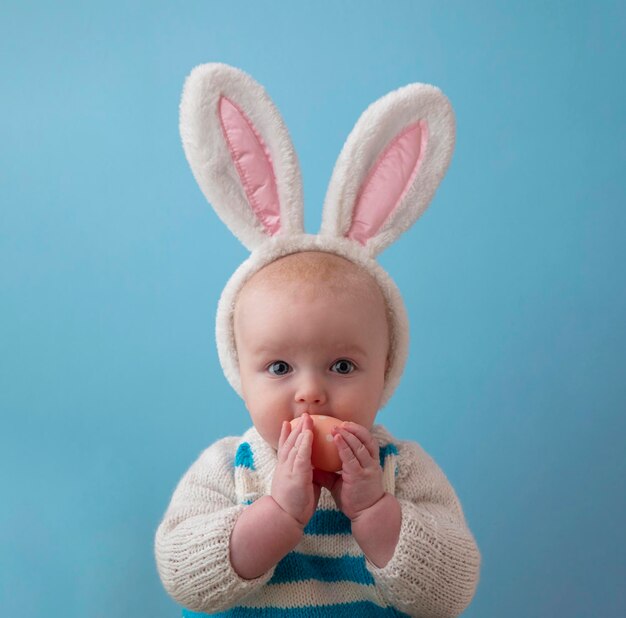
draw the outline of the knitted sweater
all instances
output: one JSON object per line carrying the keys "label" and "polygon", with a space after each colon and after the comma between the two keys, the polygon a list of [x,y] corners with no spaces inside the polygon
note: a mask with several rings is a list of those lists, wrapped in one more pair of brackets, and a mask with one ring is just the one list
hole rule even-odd
{"label": "knitted sweater", "polygon": [[400,536],[393,556],[384,567],[378,568],[365,557],[351,533],[350,520],[337,509],[329,490],[322,488],[316,512],[306,527],[301,542],[274,567],[256,579],[244,580],[233,570],[229,557],[229,540],[237,518],[247,505],[269,492],[276,461],[276,452],[252,426],[242,437],[225,437],[206,449],[179,482],[155,538],[156,563],[164,586],[170,595],[185,608],[183,615],[190,618],[216,613],[221,616],[327,616],[340,617],[395,616],[446,617],[459,615],[472,599],[479,577],[480,555],[473,537],[466,524],[459,501],[442,471],[417,443],[395,439],[380,425],[375,425],[370,432],[379,441],[384,489],[399,500],[402,513]]}

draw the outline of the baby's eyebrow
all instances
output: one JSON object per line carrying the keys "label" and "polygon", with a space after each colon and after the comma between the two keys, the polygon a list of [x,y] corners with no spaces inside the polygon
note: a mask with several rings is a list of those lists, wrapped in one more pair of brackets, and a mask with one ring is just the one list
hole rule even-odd
{"label": "baby's eyebrow", "polygon": [[262,356],[270,356],[279,358],[282,355],[287,355],[290,351],[288,347],[282,346],[274,346],[270,344],[261,344],[256,346],[251,349],[252,354]]}
{"label": "baby's eyebrow", "polygon": [[354,354],[364,356],[366,356],[366,352],[359,346],[355,344],[344,344],[340,343],[336,345],[337,353],[342,354]]}
{"label": "baby's eyebrow", "polygon": [[[298,345],[286,345],[276,346],[271,343],[262,343],[252,349],[253,354],[262,355],[274,356],[278,358],[282,355],[286,356],[299,349]],[[336,356],[347,355],[368,356],[363,348],[356,344],[339,342],[332,345],[332,354]]]}

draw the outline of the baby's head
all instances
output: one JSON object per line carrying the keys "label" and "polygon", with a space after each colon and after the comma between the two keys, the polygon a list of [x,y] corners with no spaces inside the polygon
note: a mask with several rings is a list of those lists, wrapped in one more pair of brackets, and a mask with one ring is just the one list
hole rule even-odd
{"label": "baby's head", "polygon": [[201,189],[219,217],[251,253],[227,282],[219,301],[216,318],[216,339],[220,363],[231,386],[244,398],[257,428],[269,443],[276,444],[282,420],[298,416],[306,410],[351,419],[371,428],[378,409],[386,404],[400,381],[408,352],[409,329],[405,308],[398,288],[375,258],[398,239],[425,211],[448,167],[454,146],[455,132],[454,113],[445,96],[434,86],[417,83],[404,86],[378,99],[365,110],[349,135],[335,165],[324,201],[320,231],[315,235],[305,233],[303,191],[297,156],[283,119],[263,87],[244,72],[217,62],[196,67],[186,80],[180,107],[180,129],[185,153]]}
{"label": "baby's head", "polygon": [[282,422],[299,417],[303,412],[332,416],[340,420],[351,420],[371,429],[380,406],[389,363],[390,343],[390,326],[389,309],[379,286],[367,271],[351,261],[334,254],[316,251],[305,251],[285,256],[262,268],[247,281],[237,296],[234,315],[234,332],[243,396],[255,427],[266,441],[277,448]]}

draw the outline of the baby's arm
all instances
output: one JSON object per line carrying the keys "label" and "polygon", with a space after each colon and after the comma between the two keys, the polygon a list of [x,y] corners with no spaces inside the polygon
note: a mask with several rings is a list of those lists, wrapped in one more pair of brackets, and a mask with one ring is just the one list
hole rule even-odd
{"label": "baby's arm", "polygon": [[[301,540],[304,527],[314,512],[319,498],[320,488],[312,483],[311,454],[312,433],[306,430],[298,443],[301,426],[289,433],[288,422],[281,435],[285,448],[279,450],[279,462],[274,473],[271,496],[264,496],[248,506],[237,503],[234,485],[233,459],[239,438],[223,438],[208,448],[181,479],[156,534],[155,552],[158,571],[165,588],[172,598],[188,609],[205,612],[218,612],[233,606],[241,599],[267,583],[273,574],[275,564]],[[308,418],[306,429],[312,424]]]}
{"label": "baby's arm", "polygon": [[381,568],[385,566],[393,556],[399,539],[402,517],[401,506],[398,500],[391,494],[385,493],[381,499],[364,511],[355,519],[351,523],[351,530],[354,537],[366,557],[376,566]]}
{"label": "baby's arm", "polygon": [[269,581],[273,573],[273,568],[254,579],[245,579],[236,572],[230,561],[230,538],[238,518],[250,507],[238,503],[235,489],[233,461],[240,438],[231,437],[220,440],[204,451],[179,482],[155,537],[155,554],[158,571],[166,591],[178,603],[191,610],[211,613],[225,610]]}
{"label": "baby's arm", "polygon": [[289,423],[283,423],[277,456],[277,463],[272,482],[271,495],[260,498],[242,512],[235,525],[231,539],[230,555],[233,567],[242,578],[251,579],[259,576],[275,565],[301,541],[304,528],[314,513],[319,499],[320,487],[313,484],[313,476],[311,464],[312,434],[312,420],[305,414],[302,422],[291,432]]}
{"label": "baby's arm", "polygon": [[342,472],[340,476],[320,471],[315,472],[316,480],[330,490],[338,506],[350,520],[352,534],[366,557],[377,567],[384,567],[393,555],[399,538],[401,523],[401,506],[396,497],[384,491],[383,484],[383,473],[379,461],[379,445],[366,428],[354,422],[344,422],[332,430],[342,465]]}
{"label": "baby's arm", "polygon": [[232,567],[229,556],[230,536],[238,518],[247,507],[238,503],[235,491],[233,462],[239,438],[229,437],[220,440],[204,451],[179,482],[155,537],[155,554],[158,571],[165,588],[172,598],[185,607],[195,611],[214,612],[224,610],[271,579],[272,571],[254,580],[247,580],[240,577]]}
{"label": "baby's arm", "polygon": [[401,508],[401,524],[398,542],[391,560],[381,568],[369,562],[367,566],[388,599],[395,607],[412,615],[446,617],[457,617],[472,600],[479,578],[480,554],[474,539],[466,524],[459,500],[440,468],[416,443],[403,441],[399,443],[398,461],[399,473],[396,482],[396,496]]}
{"label": "baby's arm", "polygon": [[401,441],[398,446],[398,474],[395,485],[395,497],[383,491],[382,472],[378,460],[379,447],[367,429],[355,423],[343,423],[332,432],[343,464],[341,476],[316,471],[316,481],[329,488],[338,506],[351,522],[353,535],[366,557],[366,566],[390,604],[409,614],[430,618],[454,617],[459,615],[473,598],[478,579],[480,556],[474,539],[466,525],[459,501],[443,473],[429,456],[416,443]]}

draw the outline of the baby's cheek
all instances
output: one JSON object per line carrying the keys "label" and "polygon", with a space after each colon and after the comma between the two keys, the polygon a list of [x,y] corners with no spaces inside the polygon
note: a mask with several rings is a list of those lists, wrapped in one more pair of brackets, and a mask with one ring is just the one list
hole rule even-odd
{"label": "baby's cheek", "polygon": [[369,429],[373,423],[372,418],[376,412],[376,404],[373,404],[368,394],[368,384],[363,384],[359,389],[344,396],[336,398],[331,413],[334,417],[343,421],[351,421],[367,427]]}
{"label": "baby's cheek", "polygon": [[278,444],[281,426],[281,421],[277,418],[276,414],[271,412],[271,408],[267,409],[257,401],[252,405],[248,405],[248,409],[252,423],[259,434],[266,442],[276,449]]}
{"label": "baby's cheek", "polygon": [[264,425],[262,435],[266,441],[275,449],[278,450],[279,437],[280,439],[282,421],[275,417],[268,420]]}

